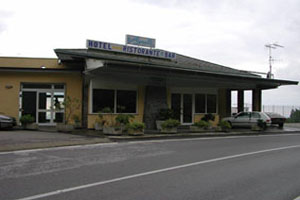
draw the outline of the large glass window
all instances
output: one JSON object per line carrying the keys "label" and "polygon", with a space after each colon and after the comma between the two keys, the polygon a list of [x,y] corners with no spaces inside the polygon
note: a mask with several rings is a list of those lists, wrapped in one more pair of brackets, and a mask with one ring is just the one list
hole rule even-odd
{"label": "large glass window", "polygon": [[217,111],[217,96],[213,94],[195,94],[195,113],[216,113]]}
{"label": "large glass window", "polygon": [[94,89],[93,92],[93,113],[95,113],[99,112],[105,108],[110,108],[113,112],[114,110],[114,94],[115,94],[114,90],[100,89]]}
{"label": "large glass window", "polygon": [[136,113],[136,91],[120,90],[118,90],[117,93],[117,113]]}
{"label": "large glass window", "polygon": [[109,107],[113,113],[136,113],[137,101],[137,93],[136,91],[128,90],[119,90],[99,89],[93,89],[93,113],[95,113],[99,112],[105,108]]}
{"label": "large glass window", "polygon": [[217,106],[216,108],[217,104],[217,99],[216,95],[207,95],[207,113],[216,113],[217,111]]}
{"label": "large glass window", "polygon": [[198,113],[206,113],[206,95],[204,94],[195,94],[195,112]]}

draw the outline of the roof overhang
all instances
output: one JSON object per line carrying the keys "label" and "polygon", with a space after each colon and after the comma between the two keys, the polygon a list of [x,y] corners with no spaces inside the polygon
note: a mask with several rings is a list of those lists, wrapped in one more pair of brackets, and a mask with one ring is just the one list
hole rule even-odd
{"label": "roof overhang", "polygon": [[[298,85],[297,81],[284,80],[263,78],[257,75],[242,72],[238,70],[230,70],[231,73],[227,73],[221,70],[209,71],[194,67],[190,64],[182,63],[161,59],[132,55],[120,54],[122,53],[96,51],[88,49],[55,49],[55,52],[60,60],[64,63],[84,62],[87,59],[93,59],[100,60],[103,64],[104,68],[96,70],[99,73],[109,73],[112,75],[122,74],[122,76],[130,76],[138,71],[142,75],[146,76],[150,73],[157,74],[152,77],[158,76],[158,77],[162,76],[168,78],[172,73],[172,77],[179,77],[187,80],[196,85],[197,81],[193,82],[194,79],[199,81],[212,84],[217,83],[221,86],[233,89],[252,89],[256,88],[265,89],[269,89],[276,88],[283,85]],[[132,72],[134,73],[127,73]]]}

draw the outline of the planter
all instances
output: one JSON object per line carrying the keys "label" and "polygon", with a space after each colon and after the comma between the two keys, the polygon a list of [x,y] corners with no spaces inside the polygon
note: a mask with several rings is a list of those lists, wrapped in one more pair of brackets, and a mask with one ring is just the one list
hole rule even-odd
{"label": "planter", "polygon": [[161,129],[161,132],[164,133],[177,133],[177,127],[172,127],[174,128],[169,128]]}
{"label": "planter", "polygon": [[162,123],[166,121],[164,120],[156,120],[156,126],[157,130],[160,130],[161,132],[162,128]]}
{"label": "planter", "polygon": [[190,126],[190,131],[195,132],[204,132],[208,130],[197,126]]}
{"label": "planter", "polygon": [[57,127],[57,131],[62,132],[72,132],[74,129],[74,125],[68,124],[58,123],[56,127]]}
{"label": "planter", "polygon": [[128,135],[133,136],[140,136],[144,135],[144,131],[142,130],[138,130],[128,129]]}
{"label": "planter", "polygon": [[103,129],[103,133],[107,135],[121,135],[122,133],[122,128],[120,127],[105,127],[104,125]]}
{"label": "planter", "polygon": [[98,131],[102,131],[103,130],[103,126],[102,123],[97,123],[97,121],[94,125],[95,130]]}
{"label": "planter", "polygon": [[38,124],[36,123],[29,123],[24,125],[24,129],[29,130],[38,130]]}

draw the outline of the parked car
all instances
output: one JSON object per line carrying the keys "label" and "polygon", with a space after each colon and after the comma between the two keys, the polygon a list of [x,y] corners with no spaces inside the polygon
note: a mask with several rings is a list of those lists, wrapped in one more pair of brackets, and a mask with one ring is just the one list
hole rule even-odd
{"label": "parked car", "polygon": [[259,119],[263,120],[264,125],[266,126],[270,126],[271,124],[271,118],[265,113],[261,112],[257,112],[253,111],[254,112],[241,112],[231,117],[222,118],[224,119],[222,120],[229,122],[232,127],[252,127],[252,126],[257,124],[257,122]]}
{"label": "parked car", "polygon": [[0,114],[0,129],[5,128],[11,128],[15,126],[16,126],[16,119],[12,117],[2,114]]}
{"label": "parked car", "polygon": [[271,124],[276,124],[280,127],[283,127],[286,120],[287,119],[283,116],[277,113],[270,112],[266,112],[266,116],[267,114],[271,119]]}

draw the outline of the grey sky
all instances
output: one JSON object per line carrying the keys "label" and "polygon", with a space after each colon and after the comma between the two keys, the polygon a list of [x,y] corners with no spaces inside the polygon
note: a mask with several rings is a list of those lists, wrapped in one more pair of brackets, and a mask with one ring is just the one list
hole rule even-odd
{"label": "grey sky", "polygon": [[[55,57],[53,48],[85,48],[85,39],[91,39],[117,43],[125,43],[125,34],[130,34],[156,38],[157,48],[163,49],[227,66],[243,70],[268,72],[268,50],[263,46],[268,43],[278,42],[286,48],[273,50],[273,56],[276,60],[273,64],[273,71],[276,78],[282,79],[299,80],[300,74],[300,0],[294,0],[189,0],[109,0],[96,0],[75,1],[57,0],[47,1],[29,0],[25,1],[12,0],[2,3],[0,11],[0,56]],[[292,105],[300,105],[300,86],[284,86],[277,90],[264,91],[263,96],[263,104]]]}

